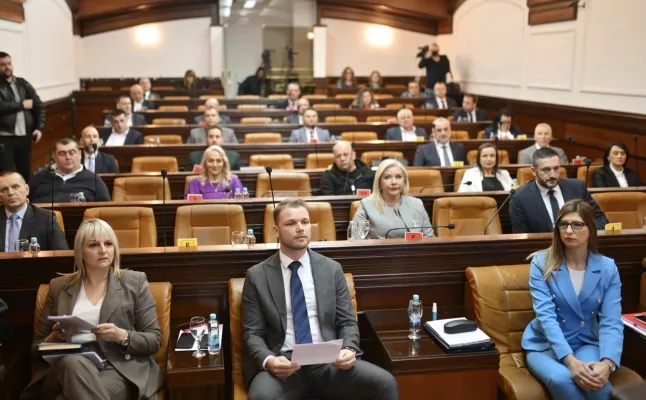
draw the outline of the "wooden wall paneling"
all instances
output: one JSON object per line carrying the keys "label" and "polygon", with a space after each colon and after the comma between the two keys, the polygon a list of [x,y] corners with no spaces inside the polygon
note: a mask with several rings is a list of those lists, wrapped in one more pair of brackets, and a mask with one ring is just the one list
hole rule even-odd
{"label": "wooden wall paneling", "polygon": [[49,165],[52,150],[56,141],[63,138],[72,138],[74,133],[72,117],[72,107],[70,97],[62,98],[46,102],[46,122],[45,127],[41,141],[37,144],[33,144],[32,155],[32,171],[36,171],[45,165]]}
{"label": "wooden wall paneling", "polygon": [[536,25],[559,22],[577,20],[578,4],[578,0],[527,0],[527,5],[529,9],[528,20],[529,25]]}
{"label": "wooden wall paneling", "polygon": [[23,5],[23,0],[0,0],[0,20],[6,20],[20,23],[25,22],[25,17]]}

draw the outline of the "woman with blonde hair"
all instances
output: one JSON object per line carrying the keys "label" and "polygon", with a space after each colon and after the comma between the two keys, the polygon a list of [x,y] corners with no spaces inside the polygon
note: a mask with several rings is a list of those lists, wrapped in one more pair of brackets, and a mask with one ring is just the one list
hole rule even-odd
{"label": "woman with blonde hair", "polygon": [[421,200],[407,195],[409,188],[408,175],[406,170],[400,162],[394,159],[388,159],[381,162],[375,175],[372,193],[369,197],[362,199],[353,220],[355,225],[359,226],[367,221],[370,227],[367,237],[371,239],[398,238],[404,237],[406,232],[422,232],[425,237],[430,237],[434,236],[429,217]]}
{"label": "woman with blonde hair", "polygon": [[201,162],[201,171],[200,176],[193,179],[189,184],[186,194],[186,199],[191,194],[201,194],[204,200],[211,199],[223,199],[232,198],[237,188],[242,192],[243,186],[238,177],[232,174],[227,155],[223,148],[217,145],[214,145],[207,148],[203,154]]}
{"label": "woman with blonde hair", "polygon": [[[162,335],[157,319],[155,302],[150,292],[145,273],[120,269],[120,261],[118,240],[112,228],[105,222],[99,219],[89,219],[82,223],[77,232],[74,244],[74,272],[51,280],[48,295],[37,326],[33,349],[35,354],[41,342],[82,344],[85,351],[95,352],[103,362],[99,365],[80,355],[72,354],[66,355],[51,366],[40,357],[35,360],[32,381],[22,394],[21,399],[124,399],[148,399],[155,395],[163,385],[163,376],[157,364],[152,357],[161,347]],[[48,316],[76,316],[96,327],[90,331],[79,331],[74,325],[53,323]]]}
{"label": "woman with blonde hair", "polygon": [[526,352],[527,365],[532,374],[546,386],[554,399],[609,399],[611,391],[610,376],[620,364],[623,342],[623,326],[621,318],[621,282],[615,261],[598,253],[595,213],[592,207],[583,200],[575,199],[565,203],[558,214],[553,233],[552,244],[548,249],[534,253],[530,268],[530,291],[536,316],[525,329],[521,343]]}

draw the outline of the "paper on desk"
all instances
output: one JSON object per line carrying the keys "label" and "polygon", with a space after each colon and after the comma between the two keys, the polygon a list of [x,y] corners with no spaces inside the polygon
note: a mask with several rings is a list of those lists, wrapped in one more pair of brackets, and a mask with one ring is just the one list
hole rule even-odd
{"label": "paper on desk", "polygon": [[64,315],[62,316],[48,316],[48,319],[56,323],[57,322],[63,324],[71,325],[75,327],[80,331],[84,331],[89,332],[96,327],[95,326],[77,316]]}
{"label": "paper on desk", "polygon": [[293,347],[291,361],[302,366],[307,365],[332,363],[338,359],[342,347],[343,341],[342,339],[338,339],[322,343],[310,344],[295,344]]}

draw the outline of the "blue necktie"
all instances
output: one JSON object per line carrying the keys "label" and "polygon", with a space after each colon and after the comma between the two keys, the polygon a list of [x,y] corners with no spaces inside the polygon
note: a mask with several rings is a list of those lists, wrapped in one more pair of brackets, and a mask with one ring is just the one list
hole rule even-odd
{"label": "blue necktie", "polygon": [[95,172],[95,155],[93,155],[89,157],[88,164],[88,170],[92,172]]}
{"label": "blue necktie", "polygon": [[308,316],[307,309],[302,283],[298,275],[298,268],[302,266],[301,262],[295,261],[289,264],[289,267],[292,273],[290,282],[292,306],[292,311],[295,333],[295,344],[303,344],[312,343],[312,339]]}
{"label": "blue necktie", "polygon": [[10,223],[8,234],[8,244],[7,248],[8,252],[12,252],[17,251],[15,247],[15,243],[19,238],[19,231],[18,224],[19,216],[16,214],[12,214],[9,219]]}

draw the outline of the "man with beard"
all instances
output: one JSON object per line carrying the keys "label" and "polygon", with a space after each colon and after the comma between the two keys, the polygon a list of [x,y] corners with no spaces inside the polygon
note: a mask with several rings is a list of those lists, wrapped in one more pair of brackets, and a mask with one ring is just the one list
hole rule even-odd
{"label": "man with beard", "polygon": [[535,151],[532,160],[532,171],[536,179],[529,182],[517,189],[510,202],[509,211],[514,233],[530,233],[553,232],[555,220],[561,207],[566,202],[573,199],[581,199],[589,203],[595,211],[597,229],[603,230],[608,221],[606,217],[588,191],[584,181],[575,179],[560,179],[560,161],[559,154],[553,149],[546,146]]}
{"label": "man with beard", "polygon": [[[279,238],[280,250],[265,261],[250,268],[247,272],[242,295],[243,332],[245,352],[244,372],[249,391],[248,398],[252,400],[297,399],[316,397],[355,400],[397,400],[399,396],[396,381],[391,374],[377,366],[356,358],[361,352],[359,348],[359,331],[343,271],[340,264],[309,249],[311,226],[307,203],[301,199],[285,199],[274,209],[273,216],[275,224],[274,230]],[[335,363],[301,366],[290,361],[294,344],[319,343],[337,339],[343,339],[342,349]]]}

